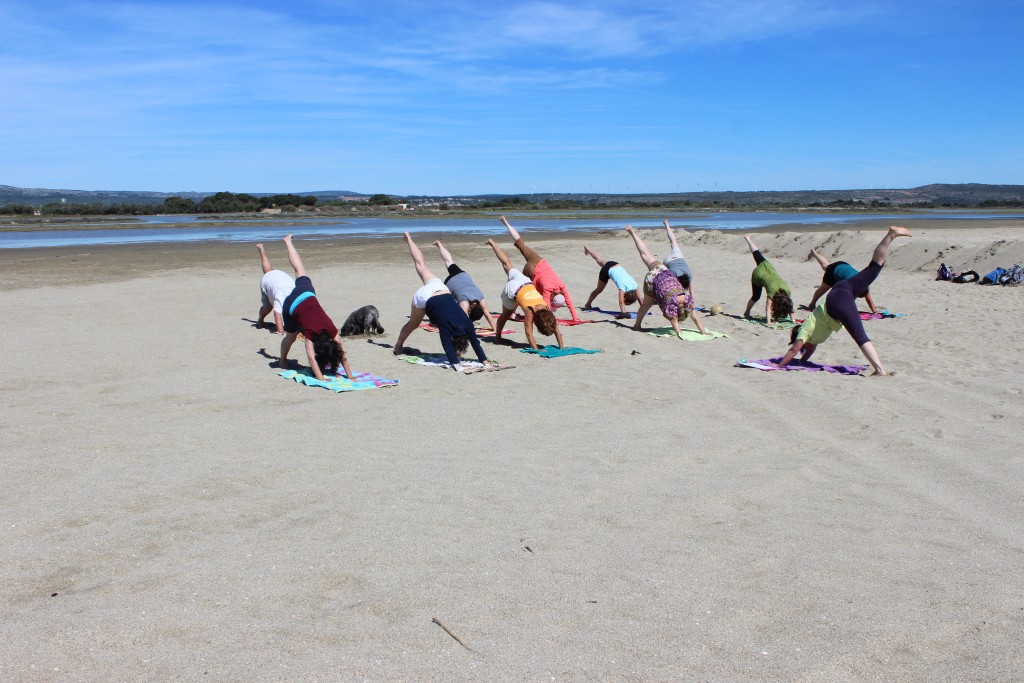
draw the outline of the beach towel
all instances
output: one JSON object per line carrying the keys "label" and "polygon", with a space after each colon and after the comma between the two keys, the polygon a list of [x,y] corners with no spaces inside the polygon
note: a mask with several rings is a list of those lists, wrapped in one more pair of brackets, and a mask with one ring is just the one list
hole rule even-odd
{"label": "beach towel", "polygon": [[[476,333],[478,337],[494,336],[495,332],[487,328],[476,328]],[[421,323],[418,328],[430,332],[438,333],[438,328],[429,323]],[[513,334],[515,331],[506,329],[502,331],[503,335]]]}
{"label": "beach towel", "polygon": [[[409,363],[452,370],[452,365],[448,362],[446,356],[442,354],[405,354],[398,357]],[[515,368],[505,363],[490,361],[483,363],[473,360],[460,362],[458,370],[464,374],[472,374],[480,372],[488,372]]]}
{"label": "beach towel", "polygon": [[368,373],[356,373],[353,379],[348,379],[342,372],[335,376],[325,376],[325,380],[318,380],[307,367],[299,371],[293,370],[278,371],[278,375],[304,385],[324,388],[338,393],[398,385],[399,379],[389,379]]}
{"label": "beach towel", "polygon": [[859,312],[861,320],[882,319],[901,317],[906,317],[906,314],[891,313],[886,309],[879,313],[872,313],[864,311]]}
{"label": "beach towel", "polygon": [[[702,335],[699,331],[692,329],[681,329],[678,335],[679,338],[685,341],[705,341],[718,338],[728,338],[728,335],[716,331],[708,330],[709,335]],[[672,327],[664,327],[649,331],[648,334],[658,337],[675,337],[677,336]]]}
{"label": "beach towel", "polygon": [[784,367],[778,367],[772,364],[782,361],[782,356],[769,359],[753,360],[743,358],[736,362],[736,367],[745,367],[768,371],[780,370],[785,371],[800,370],[814,372],[824,372],[847,375],[858,375],[869,367],[865,365],[824,365],[798,359],[794,359]]}
{"label": "beach towel", "polygon": [[760,316],[761,317],[745,318],[740,318],[747,322],[772,329],[788,330],[804,322],[803,319],[779,321],[768,325],[764,317]]}
{"label": "beach towel", "polygon": [[538,355],[543,358],[554,358],[572,355],[587,354],[593,354],[601,352],[600,350],[579,348],[577,347],[566,347],[560,349],[556,346],[547,345],[539,349],[534,349],[530,348],[520,349],[521,353],[528,353]]}

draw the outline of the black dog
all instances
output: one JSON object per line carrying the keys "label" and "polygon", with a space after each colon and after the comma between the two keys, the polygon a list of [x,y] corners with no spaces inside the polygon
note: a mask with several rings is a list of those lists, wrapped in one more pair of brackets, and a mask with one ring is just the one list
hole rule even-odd
{"label": "black dog", "polygon": [[352,312],[343,325],[340,331],[340,336],[351,336],[363,334],[369,335],[380,334],[384,334],[384,329],[379,320],[379,313],[377,307],[370,305],[366,305]]}

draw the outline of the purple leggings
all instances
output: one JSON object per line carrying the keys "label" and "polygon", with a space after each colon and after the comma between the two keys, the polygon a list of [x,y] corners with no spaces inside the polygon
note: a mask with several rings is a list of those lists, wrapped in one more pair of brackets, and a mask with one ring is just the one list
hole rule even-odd
{"label": "purple leggings", "polygon": [[856,298],[864,296],[870,286],[880,273],[883,266],[872,261],[868,266],[849,279],[838,282],[831,288],[826,297],[826,313],[844,326],[859,347],[870,341],[865,331],[856,302]]}

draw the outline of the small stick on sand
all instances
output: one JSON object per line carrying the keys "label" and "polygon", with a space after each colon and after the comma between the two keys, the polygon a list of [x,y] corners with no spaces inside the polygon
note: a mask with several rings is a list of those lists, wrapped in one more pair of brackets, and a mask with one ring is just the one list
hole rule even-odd
{"label": "small stick on sand", "polygon": [[433,617],[431,621],[439,626],[450,636],[466,649],[477,654],[481,654],[469,646],[464,642],[446,625],[437,617]]}

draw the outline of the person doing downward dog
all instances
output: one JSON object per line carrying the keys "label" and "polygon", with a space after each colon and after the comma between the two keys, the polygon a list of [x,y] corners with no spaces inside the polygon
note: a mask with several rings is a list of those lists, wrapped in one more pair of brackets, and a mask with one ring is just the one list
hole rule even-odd
{"label": "person doing downward dog", "polygon": [[564,306],[568,307],[573,321],[579,321],[577,313],[564,283],[550,265],[547,260],[542,258],[534,250],[527,246],[518,232],[507,220],[505,216],[498,218],[504,225],[513,239],[514,244],[526,260],[521,272],[530,279],[543,298],[547,307],[554,311]]}
{"label": "person doing downward dog", "polygon": [[507,255],[492,238],[486,241],[491,247],[506,273],[507,279],[501,295],[502,303],[502,311],[497,321],[496,332],[496,341],[504,343],[501,335],[505,324],[519,306],[524,316],[524,330],[531,349],[539,349],[533,334],[534,323],[541,334],[548,336],[554,335],[559,349],[564,347],[563,339],[555,316],[530,279],[513,267]]}
{"label": "person doing downward dog", "polygon": [[692,295],[692,272],[688,264],[684,258],[676,240],[675,234],[667,219],[663,221],[671,247],[670,253],[664,260],[664,264],[676,276],[680,283],[688,293]]}
{"label": "person doing downward dog", "polygon": [[[831,262],[819,254],[813,247],[809,253],[808,259],[813,257],[824,271],[822,283],[816,290],[807,308],[813,310],[819,298],[829,291],[837,282],[851,278],[858,272],[856,268],[844,261],[837,261]],[[869,290],[864,292],[863,296],[872,313],[877,313],[877,308]]]}
{"label": "person doing downward dog", "polygon": [[292,243],[292,235],[288,234],[283,239],[287,250],[289,261],[295,273],[295,287],[282,303],[282,322],[285,336],[281,344],[279,363],[282,369],[287,368],[289,351],[300,330],[305,337],[304,346],[311,370],[317,379],[323,381],[325,374],[335,374],[341,366],[348,378],[353,377],[337,328],[320,305],[311,281],[306,274],[301,260]]}
{"label": "person doing downward dog", "polygon": [[452,295],[447,286],[426,266],[422,253],[408,232],[404,233],[417,273],[424,284],[414,293],[409,321],[402,328],[394,348],[394,355],[404,354],[403,344],[414,329],[419,326],[425,315],[438,330],[446,357],[454,369],[461,370],[460,357],[466,351],[471,343],[479,361],[484,363],[487,359],[476,334],[474,323]]}
{"label": "person doing downward dog", "polygon": [[792,315],[793,307],[790,288],[775,270],[771,262],[764,258],[750,237],[745,238],[756,265],[751,275],[752,295],[748,302],[743,316],[749,318],[752,307],[760,298],[763,288],[766,293],[766,324],[771,325],[773,320],[779,321]]}
{"label": "person doing downward dog", "polygon": [[257,329],[263,327],[265,318],[272,310],[275,323],[275,332],[281,335],[285,334],[283,325],[282,308],[284,300],[293,290],[295,286],[295,280],[285,272],[273,269],[265,253],[264,245],[261,243],[256,245],[260,255],[263,275],[260,282],[261,298],[261,305],[256,324]]}
{"label": "person doing downward dog", "polygon": [[478,321],[481,317],[485,318],[491,331],[495,330],[495,323],[488,309],[483,291],[476,285],[468,273],[455,264],[451,255],[439,240],[432,243],[437,247],[449,273],[443,283],[448,287],[458,303],[474,322]]}
{"label": "person doing downward dog", "polygon": [[638,285],[628,273],[618,262],[607,260],[585,245],[584,253],[592,257],[601,268],[599,273],[597,286],[590,295],[583,309],[591,308],[594,300],[605,288],[609,280],[613,282],[617,290],[620,313],[617,318],[630,318],[625,306],[631,305],[639,300],[642,305],[642,300],[638,296],[637,291]]}
{"label": "person doing downward dog", "polygon": [[643,240],[631,226],[626,226],[626,230],[631,236],[644,264],[648,269],[644,282],[644,298],[637,315],[633,330],[641,330],[643,318],[656,301],[665,318],[668,319],[675,333],[680,334],[680,321],[689,316],[701,334],[708,334],[696,312],[693,296],[686,292],[675,275],[658,259],[650,251]]}
{"label": "person doing downward dog", "polygon": [[882,270],[892,241],[899,236],[910,237],[910,232],[904,227],[892,226],[874,250],[871,261],[867,267],[850,278],[836,282],[826,296],[802,325],[794,329],[791,335],[791,347],[780,361],[778,366],[785,366],[800,353],[802,360],[808,360],[820,344],[841,328],[845,327],[873,368],[875,375],[884,376],[888,374],[882,365],[873,344],[866,334],[855,300],[864,294]]}

